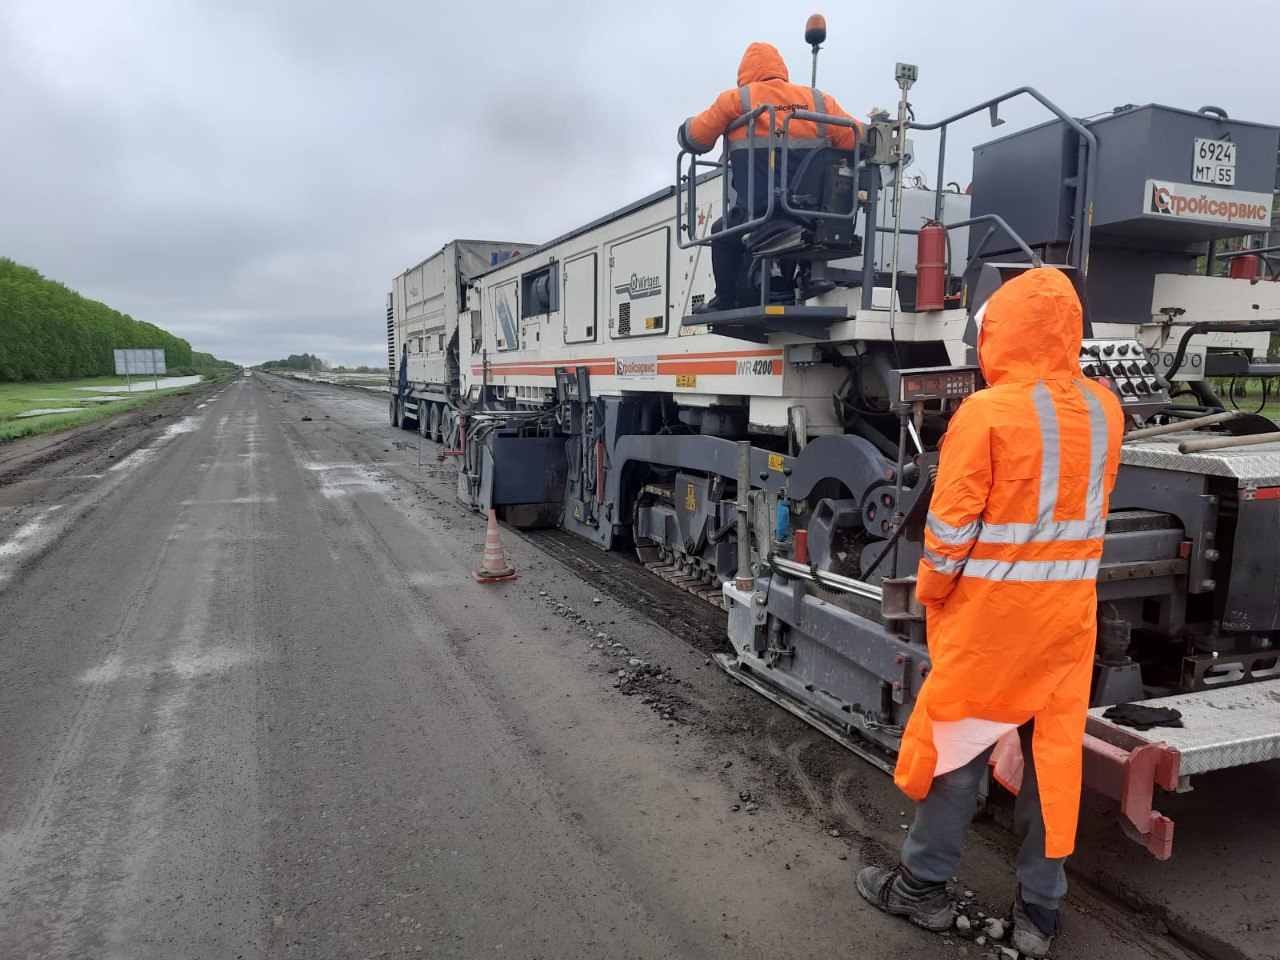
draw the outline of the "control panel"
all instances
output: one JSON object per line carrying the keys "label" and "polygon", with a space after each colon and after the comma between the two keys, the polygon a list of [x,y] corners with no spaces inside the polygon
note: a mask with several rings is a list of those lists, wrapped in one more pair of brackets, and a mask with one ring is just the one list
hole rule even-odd
{"label": "control panel", "polygon": [[1171,401],[1168,383],[1158,374],[1154,359],[1143,345],[1135,339],[1085,339],[1082,344],[1080,362],[1083,375],[1109,387],[1121,402],[1125,412],[1144,417],[1167,406]]}
{"label": "control panel", "polygon": [[917,368],[894,371],[893,382],[889,383],[891,404],[897,410],[915,403],[941,401],[944,407],[955,406],[978,389],[981,383],[979,368],[975,366],[950,366],[946,367]]}

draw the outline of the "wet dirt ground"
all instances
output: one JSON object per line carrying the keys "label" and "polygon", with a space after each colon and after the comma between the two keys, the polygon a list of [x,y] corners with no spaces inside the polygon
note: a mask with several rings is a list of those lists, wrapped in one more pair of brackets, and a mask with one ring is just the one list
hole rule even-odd
{"label": "wet dirt ground", "polygon": [[[561,533],[503,534],[519,580],[493,587],[472,582],[485,524],[454,502],[454,464],[436,461],[437,446],[387,425],[384,396],[255,374],[68,436],[0,447],[0,740],[0,955],[19,957],[311,957],[420,956],[605,957],[983,957],[999,944],[926,934],[865,908],[851,889],[857,867],[892,860],[911,810],[886,776],[730,679],[713,664],[723,615],[657,580],[626,557],[603,554]],[[1124,838],[1105,802],[1088,803],[1058,957],[1273,957],[1276,769],[1267,767],[1226,774],[1161,807],[1179,823],[1174,861],[1157,863]],[[1000,807],[975,829],[956,888],[993,916],[1008,908],[1012,843]]]}

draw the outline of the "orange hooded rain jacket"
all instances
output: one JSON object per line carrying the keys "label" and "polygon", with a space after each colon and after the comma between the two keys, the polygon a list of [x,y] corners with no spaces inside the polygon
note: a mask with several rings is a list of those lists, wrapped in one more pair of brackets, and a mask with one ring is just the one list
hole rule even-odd
{"label": "orange hooded rain jacket", "polygon": [[[748,46],[738,69],[738,88],[722,92],[706,111],[685,121],[678,132],[681,147],[698,155],[712,150],[720,136],[725,135],[731,150],[739,140],[745,147],[748,131],[744,125],[726,133],[730,124],[742,114],[764,104],[775,105],[775,129],[780,132],[787,112],[803,110],[851,119],[834,98],[815,88],[790,83],[786,65],[777,49],[771,44],[756,42]],[[797,119],[788,128],[790,145],[797,148],[824,146],[830,144],[842,149],[853,149],[855,145],[853,128]],[[771,134],[768,112],[760,114],[755,123],[757,136],[766,138]],[[856,121],[860,141],[865,133],[863,125]]]}
{"label": "orange hooded rain jacket", "polygon": [[1036,268],[1005,283],[979,312],[978,358],[989,386],[962,402],[945,435],[925,533],[925,555],[918,569],[917,597],[926,608],[932,670],[922,687],[905,732],[895,774],[896,783],[914,800],[925,798],[934,777],[964,764],[998,740],[996,776],[1016,792],[1022,768],[1015,727],[1035,719],[1033,747],[1046,831],[1046,857],[1067,857],[1074,847],[1081,784],[1082,748],[1096,636],[1096,586],[1109,496],[1115,482],[1124,420],[1118,400],[1105,388],[1081,377],[1082,306],[1068,277],[1054,268]]}

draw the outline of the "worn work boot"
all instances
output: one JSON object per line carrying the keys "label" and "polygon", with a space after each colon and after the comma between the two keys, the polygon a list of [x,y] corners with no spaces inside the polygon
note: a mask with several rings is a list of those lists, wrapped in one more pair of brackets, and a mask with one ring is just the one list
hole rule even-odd
{"label": "worn work boot", "polygon": [[1053,939],[1060,931],[1060,911],[1033,904],[1025,904],[1019,892],[1015,897],[1012,910],[1013,922],[1013,932],[1011,938],[1011,946],[1025,956],[1032,958],[1043,958],[1048,957]]}
{"label": "worn work boot", "polygon": [[856,879],[857,890],[865,900],[881,910],[892,915],[906,917],[911,923],[934,932],[942,932],[951,928],[955,919],[955,911],[947,895],[945,883],[931,883],[914,879],[904,867],[900,864],[891,869],[868,867],[860,871]]}
{"label": "worn work boot", "polygon": [[835,283],[827,280],[810,280],[801,284],[798,291],[798,300],[802,302],[815,298],[829,292],[833,291],[836,287]]}
{"label": "worn work boot", "polygon": [[721,297],[717,295],[692,309],[692,314],[698,315],[736,309],[740,306],[737,301],[731,298],[725,297]]}

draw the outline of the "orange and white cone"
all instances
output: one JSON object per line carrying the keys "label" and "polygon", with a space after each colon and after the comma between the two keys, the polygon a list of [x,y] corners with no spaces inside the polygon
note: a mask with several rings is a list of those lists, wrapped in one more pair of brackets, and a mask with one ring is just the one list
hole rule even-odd
{"label": "orange and white cone", "polygon": [[495,511],[490,508],[482,567],[472,571],[474,579],[480,583],[494,583],[517,579],[517,574],[507,561],[500,537]]}

